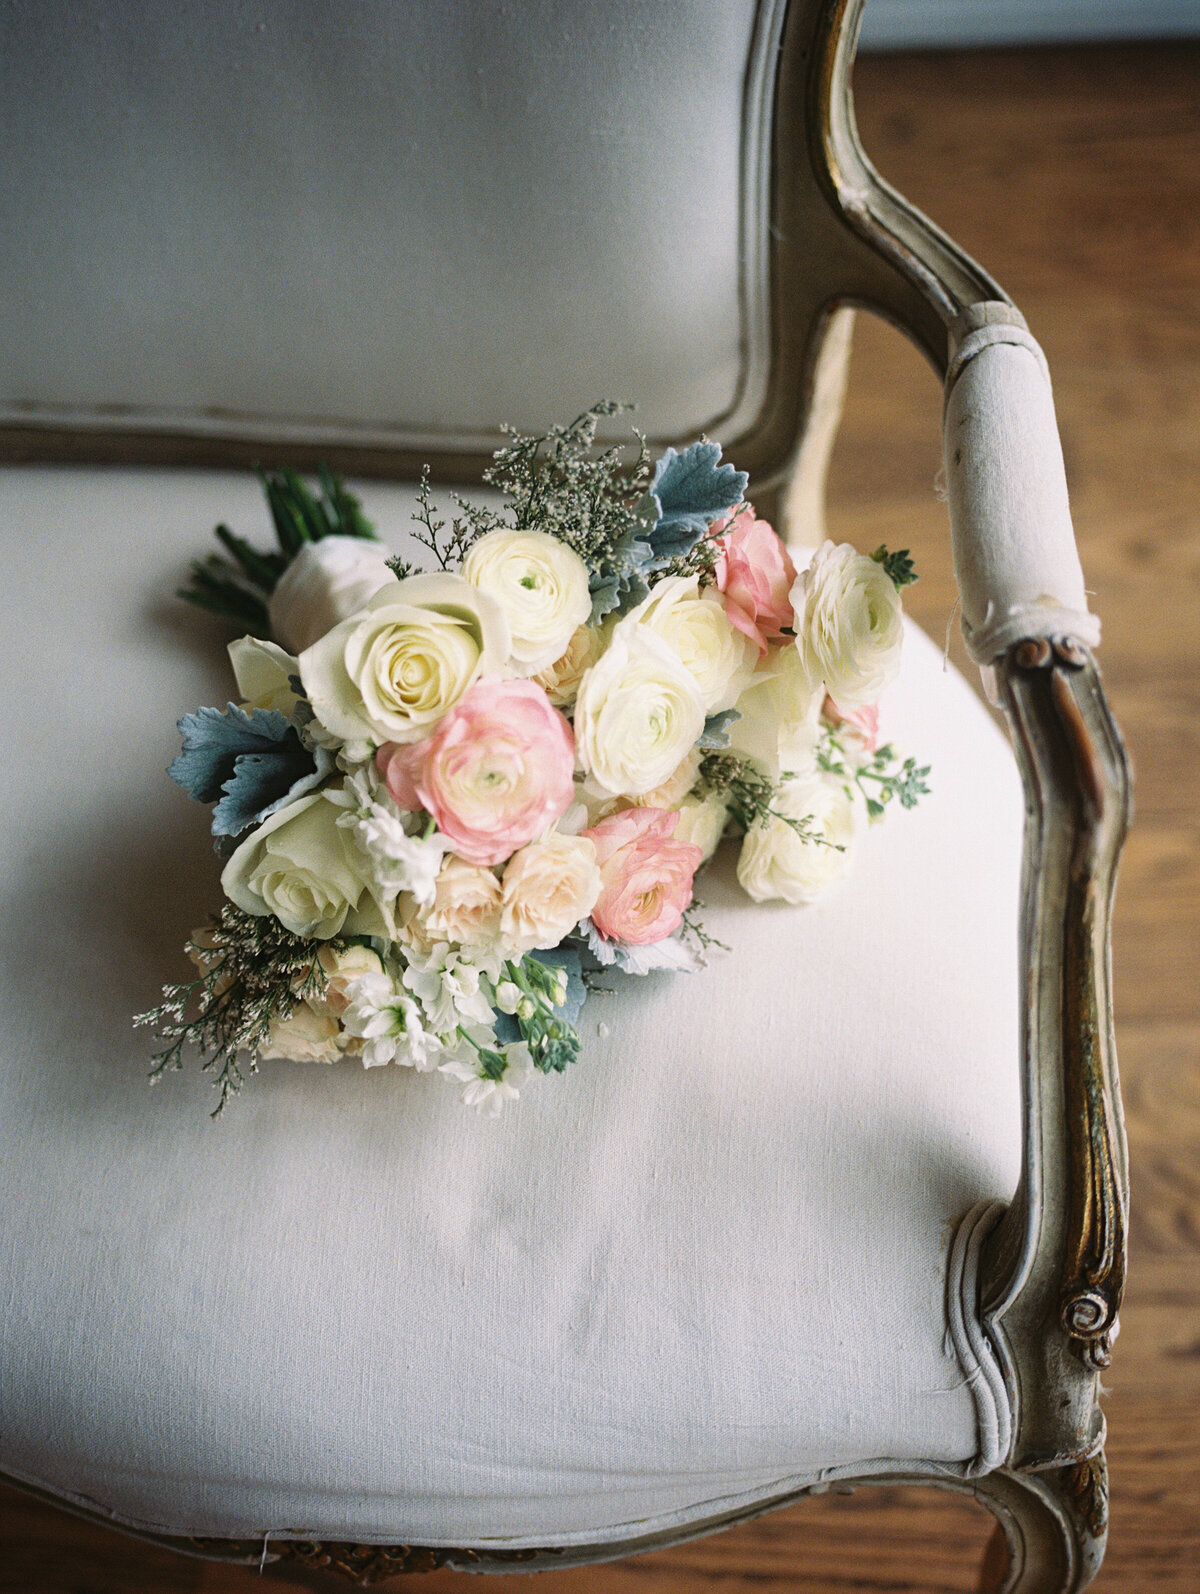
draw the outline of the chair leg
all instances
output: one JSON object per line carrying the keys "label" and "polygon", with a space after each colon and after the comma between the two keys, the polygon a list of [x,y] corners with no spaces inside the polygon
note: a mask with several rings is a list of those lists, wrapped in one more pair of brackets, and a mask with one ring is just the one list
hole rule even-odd
{"label": "chair leg", "polygon": [[1091,1583],[1103,1559],[1107,1529],[1107,1472],[1103,1450],[1086,1460],[1043,1471],[1022,1473],[1001,1469],[975,1482],[976,1495],[997,1517],[997,1528],[986,1552],[979,1594],[1077,1594]]}

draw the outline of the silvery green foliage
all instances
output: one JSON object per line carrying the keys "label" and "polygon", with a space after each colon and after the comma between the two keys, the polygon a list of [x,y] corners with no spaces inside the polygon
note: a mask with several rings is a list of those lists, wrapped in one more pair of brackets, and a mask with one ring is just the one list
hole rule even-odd
{"label": "silvery green foliage", "polygon": [[729,464],[720,465],[721,449],[717,443],[700,441],[679,452],[669,447],[657,462],[649,491],[655,513],[649,538],[657,568],[687,554],[712,523],[743,501],[749,476]]}
{"label": "silvery green foliage", "polygon": [[283,714],[275,710],[243,709],[231,703],[224,711],[209,706],[182,717],[177,724],[183,736],[183,749],[167,770],[171,778],[198,801],[214,803],[213,835],[235,837],[316,786],[332,770],[332,757],[324,748],[308,749]]}
{"label": "silvery green foliage", "polygon": [[729,727],[743,716],[735,707],[706,717],[701,736],[697,745],[703,751],[713,751],[728,748],[731,740]]}
{"label": "silvery green foliage", "polygon": [[515,987],[519,997],[512,1013],[496,1011],[494,1018],[496,1040],[501,1044],[525,1041],[535,1068],[542,1072],[563,1072],[568,1065],[578,1060],[581,1048],[577,1025],[588,990],[583,979],[581,951],[562,946],[553,949],[539,950],[505,964],[502,979]]}

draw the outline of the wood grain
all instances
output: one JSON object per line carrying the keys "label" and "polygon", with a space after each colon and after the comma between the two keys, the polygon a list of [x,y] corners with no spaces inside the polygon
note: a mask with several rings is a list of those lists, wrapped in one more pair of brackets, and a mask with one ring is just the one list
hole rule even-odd
{"label": "wood grain", "polygon": [[[855,79],[864,144],[882,172],[996,274],[1021,307],[1051,360],[1084,567],[1105,625],[1100,660],[1138,769],[1137,823],[1126,853],[1118,900],[1114,978],[1134,1184],[1130,1285],[1107,1398],[1112,1484],[1111,1546],[1095,1594],[1194,1594],[1200,1586],[1200,835],[1200,155],[1200,46],[1176,45],[869,57]],[[926,1594],[973,1589],[991,1521],[974,1505],[929,1491],[866,1490],[849,1499],[829,1495],[705,1541],[615,1565],[539,1576],[538,1594],[670,1594],[745,1581],[798,1594],[870,1590]],[[921,359],[891,328],[859,323],[847,415],[833,463],[831,533],[870,548],[880,541],[913,548],[922,572],[909,609],[940,640],[954,609],[945,512],[936,495],[940,391]],[[263,1585],[253,1571],[215,1567],[146,1547],[0,1489],[0,1592],[14,1594],[238,1594]],[[414,1581],[414,1594],[458,1594],[467,1578],[443,1573]],[[521,1594],[532,1579],[516,1576],[503,1587]]]}

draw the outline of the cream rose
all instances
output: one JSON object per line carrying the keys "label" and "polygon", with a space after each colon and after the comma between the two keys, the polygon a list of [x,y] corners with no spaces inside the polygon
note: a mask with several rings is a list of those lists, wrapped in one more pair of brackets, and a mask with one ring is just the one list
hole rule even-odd
{"label": "cream rose", "polygon": [[576,630],[588,619],[592,608],[587,567],[579,556],[560,539],[541,531],[498,528],[486,534],[471,546],[462,565],[462,576],[497,600],[508,621],[511,635],[511,662],[520,674],[528,676],[546,668],[562,655]]}
{"label": "cream rose", "polygon": [[320,993],[307,999],[314,1011],[340,1017],[344,1012],[351,998],[350,988],[363,974],[382,973],[384,967],[381,956],[369,947],[361,945],[342,947],[327,944],[320,949],[317,961],[327,980]]}
{"label": "cream rose", "polygon": [[820,840],[804,841],[783,818],[769,818],[765,824],[755,824],[747,833],[742,843],[737,869],[738,880],[755,902],[782,900],[794,905],[812,902],[845,871],[854,830],[854,808],[840,782],[816,775],[783,783],[773,804],[779,813],[797,820],[810,818],[812,831]]}
{"label": "cream rose", "polygon": [[494,943],[499,929],[501,908],[501,886],[491,869],[470,863],[452,854],[446,858],[438,875],[432,905],[417,917],[416,936],[426,944],[446,943],[487,947]]}
{"label": "cream rose", "polygon": [[302,1000],[294,1006],[290,1015],[285,1019],[277,1017],[272,1020],[266,1041],[259,1049],[260,1058],[332,1064],[342,1056],[338,1017],[317,1010]]}
{"label": "cream rose", "polygon": [[565,708],[574,703],[583,674],[600,656],[607,641],[608,629],[602,626],[581,625],[573,634],[564,652],[551,664],[534,675],[532,679],[545,690],[551,703],[556,707]]}
{"label": "cream rose", "polygon": [[903,635],[901,600],[895,586],[881,565],[847,544],[837,545],[827,541],[817,550],[810,564],[797,578],[790,594],[795,613],[796,648],[812,690],[828,694],[842,710],[853,710],[873,704],[898,672]]}
{"label": "cream rose", "polygon": [[594,844],[585,837],[553,833],[543,840],[532,842],[514,854],[505,869],[502,882],[503,900],[500,925],[500,941],[505,953],[522,953],[538,948],[553,948],[584,918],[589,915],[601,891],[601,877]]}
{"label": "cream rose", "polygon": [[502,609],[490,596],[456,574],[434,573],[391,582],[352,617],[339,624],[299,656],[299,674],[320,723],[358,757],[365,757],[371,747],[387,742],[404,743],[424,737],[482,674],[500,672],[510,653],[509,628]]}
{"label": "cream rose", "polygon": [[705,706],[694,678],[671,647],[648,628],[630,623],[628,616],[617,625],[604,655],[584,675],[576,702],[574,726],[578,758],[594,789],[601,796],[638,796],[661,784],[673,773],[701,735],[706,717]]}
{"label": "cream rose", "polygon": [[715,588],[700,589],[698,577],[675,576],[662,579],[644,601],[631,611],[622,623],[637,624],[657,634],[671,647],[695,681],[708,715],[732,708],[750,681],[759,658],[757,647],[729,623],[724,602]]}
{"label": "cream rose", "polygon": [[324,793],[305,796],[273,814],[234,851],[220,876],[226,896],[244,911],[255,916],[274,915],[292,934],[328,940],[342,933],[394,937],[395,925],[390,910],[375,899],[362,875],[354,843],[348,832],[336,823],[344,808]]}

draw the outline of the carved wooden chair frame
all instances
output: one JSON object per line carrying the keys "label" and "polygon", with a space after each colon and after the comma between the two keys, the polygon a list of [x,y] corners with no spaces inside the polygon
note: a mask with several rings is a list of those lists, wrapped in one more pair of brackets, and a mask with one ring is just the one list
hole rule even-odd
{"label": "carved wooden chair frame", "polygon": [[[1105,1551],[1107,1490],[1098,1381],[1115,1337],[1125,1269],[1127,1168],[1110,1006],[1109,919],[1116,864],[1129,813],[1129,768],[1089,649],[1077,635],[1019,637],[982,668],[989,694],[1007,716],[1025,788],[1027,808],[1021,930],[1023,1165],[1016,1196],[986,1241],[979,1267],[981,1323],[1003,1370],[1014,1412],[1013,1439],[1003,1466],[973,1480],[900,1475],[864,1478],[862,1484],[935,1484],[979,1499],[999,1519],[980,1585],[993,1594],[1069,1594],[1090,1582]],[[753,477],[756,505],[778,524],[818,506],[837,413],[851,308],[870,308],[909,333],[945,377],[964,338],[988,321],[1025,325],[999,286],[876,174],[858,143],[849,83],[862,0],[812,0],[787,9],[779,51],[772,185],[772,362],[764,404],[752,431],[726,444]],[[325,1569],[364,1584],[437,1567],[497,1571],[566,1567],[631,1555],[723,1528],[830,1487],[819,1484],[753,1507],[650,1536],[591,1548],[500,1551],[306,1542],[157,1539],[178,1550],[298,1574]],[[46,436],[36,454],[79,457],[78,443]],[[92,438],[84,455],[130,458],[129,438],[111,448]],[[460,457],[433,462],[442,475],[460,476],[481,463]],[[800,250],[832,260],[817,283],[806,276]],[[394,475],[419,463],[392,455],[381,468]],[[342,468],[380,469],[382,462],[346,455]],[[4,451],[29,454],[27,435]]]}

